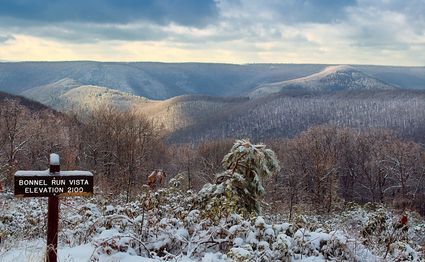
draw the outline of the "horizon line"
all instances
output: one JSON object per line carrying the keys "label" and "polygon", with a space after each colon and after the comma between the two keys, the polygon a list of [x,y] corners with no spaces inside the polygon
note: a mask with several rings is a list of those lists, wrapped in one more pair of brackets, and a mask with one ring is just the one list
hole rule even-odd
{"label": "horizon line", "polygon": [[333,66],[338,65],[361,66],[370,66],[393,67],[425,67],[425,65],[407,65],[385,64],[378,64],[356,63],[317,63],[307,62],[303,63],[285,62],[278,63],[274,62],[259,62],[241,63],[219,62],[213,62],[191,61],[172,62],[162,61],[145,61],[141,60],[127,61],[117,61],[85,60],[0,60],[0,63],[76,63],[80,62],[101,63],[138,63],[147,63],[170,64],[198,64],[237,65],[241,66],[248,65],[318,65]]}

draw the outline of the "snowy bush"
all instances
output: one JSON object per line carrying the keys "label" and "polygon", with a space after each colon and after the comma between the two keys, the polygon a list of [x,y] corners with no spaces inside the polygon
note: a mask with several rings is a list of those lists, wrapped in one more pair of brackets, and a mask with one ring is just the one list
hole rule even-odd
{"label": "snowy bush", "polygon": [[[105,202],[102,198],[63,200],[61,208],[61,231],[59,240],[61,247],[67,246],[77,248],[88,245],[92,250],[86,260],[101,261],[126,255],[162,260],[183,261],[189,259],[208,261],[286,261],[313,258],[319,261],[333,260],[340,261],[378,261],[383,259],[387,245],[386,239],[393,230],[393,222],[399,217],[390,210],[380,207],[373,211],[357,206],[339,214],[326,217],[299,215],[291,224],[271,215],[246,218],[235,213],[221,218],[216,221],[204,216],[203,212],[189,203],[197,197],[195,193],[179,193],[173,189],[166,189],[155,192],[142,193],[134,202],[125,203],[125,196],[118,196],[112,201]],[[15,241],[22,238],[24,231],[32,226],[27,218],[40,220],[42,225],[45,218],[45,201],[21,200],[8,207],[7,211],[2,213],[2,230],[14,233],[8,235],[0,249],[0,256],[15,246]],[[386,261],[422,261],[425,257],[418,251],[423,240],[424,220],[409,213],[411,219],[408,237],[409,241],[395,237],[389,248]],[[369,232],[371,227],[376,227],[376,221],[381,221],[385,217],[385,227],[378,227],[383,231],[363,237],[362,231]],[[44,238],[44,228],[37,223],[36,229],[29,238]]]}
{"label": "snowy bush", "polygon": [[238,213],[243,214],[246,218],[253,214],[259,214],[261,210],[260,205],[260,198],[264,193],[264,189],[262,185],[262,180],[270,178],[280,170],[279,164],[274,152],[263,145],[254,145],[246,140],[237,140],[227,155],[223,158],[223,167],[227,170],[216,175],[216,184],[207,184],[202,188],[198,194],[198,204],[207,214],[216,218],[227,216],[233,213]]}
{"label": "snowy bush", "polygon": [[[200,261],[292,261],[308,259],[318,261],[424,261],[424,255],[420,251],[425,242],[425,220],[414,212],[405,212],[410,219],[408,224],[400,226],[399,214],[380,205],[367,205],[363,207],[351,203],[342,212],[325,215],[310,215],[299,213],[290,224],[280,216],[272,214],[259,215],[260,199],[263,192],[262,179],[271,176],[280,169],[273,152],[262,145],[253,145],[244,140],[238,140],[223,161],[226,171],[216,176],[216,184],[206,184],[198,193],[181,190],[181,175],[170,181],[170,187],[154,191],[143,187],[132,202],[127,202],[126,195],[105,196],[100,193],[95,197],[87,199],[77,198],[65,199],[61,200],[61,219],[59,240],[61,248],[82,248],[90,250],[83,260],[96,261],[120,261],[123,256],[148,258],[152,261]],[[21,200],[9,199],[4,206],[4,212],[0,213],[0,236],[4,239],[0,246],[0,259],[12,252],[16,242],[25,238],[34,239],[45,238],[46,222],[46,200],[25,199]]]}

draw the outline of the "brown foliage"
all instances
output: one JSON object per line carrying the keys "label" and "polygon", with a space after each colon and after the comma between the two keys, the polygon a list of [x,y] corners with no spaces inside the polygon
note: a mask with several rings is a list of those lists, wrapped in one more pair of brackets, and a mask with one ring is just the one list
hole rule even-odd
{"label": "brown foliage", "polygon": [[330,127],[317,127],[308,130],[292,139],[286,140],[279,139],[272,142],[282,164],[282,172],[275,180],[273,186],[275,190],[272,200],[285,203],[292,214],[293,205],[309,206],[316,211],[328,211],[338,207],[342,200],[360,202],[376,202],[393,204],[402,209],[407,208],[414,208],[425,214],[425,210],[422,204],[425,185],[423,172],[425,164],[424,151],[423,146],[410,141],[403,140],[388,132],[380,130],[359,131],[354,129],[346,129]]}

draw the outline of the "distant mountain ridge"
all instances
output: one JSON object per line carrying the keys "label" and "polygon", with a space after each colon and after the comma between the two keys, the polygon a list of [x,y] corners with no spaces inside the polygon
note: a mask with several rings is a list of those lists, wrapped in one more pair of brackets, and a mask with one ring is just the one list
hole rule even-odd
{"label": "distant mountain ridge", "polygon": [[[177,96],[186,95],[235,96],[246,96],[259,86],[307,77],[317,73],[332,65],[312,64],[248,64],[244,65],[230,64],[198,63],[173,63],[135,62],[129,63],[107,62],[77,61],[75,62],[12,62],[0,63],[0,91],[16,94],[20,94],[28,90],[36,87],[52,85],[65,79],[70,79],[82,85],[93,86],[100,86],[152,99],[166,99]],[[352,68],[389,85],[405,89],[425,89],[425,67],[401,67],[352,65]]]}
{"label": "distant mountain ridge", "polygon": [[260,139],[294,135],[312,126],[326,124],[363,128],[367,127],[392,129],[411,137],[419,137],[425,129],[425,87],[425,67],[393,67],[377,66],[261,64],[245,65],[188,63],[184,64],[138,63],[63,62],[51,63],[0,63],[0,90],[21,95],[61,111],[89,112],[101,105],[114,106],[123,110],[135,110],[145,115],[165,130],[171,141],[198,141],[226,137],[249,137]]}
{"label": "distant mountain ridge", "polygon": [[319,92],[330,92],[348,90],[386,90],[395,89],[398,88],[366,74],[358,70],[351,66],[343,65],[338,66],[330,66],[319,72],[305,77],[273,83],[263,84],[250,93],[250,97],[255,97],[264,96],[269,94],[295,90],[301,90]]}
{"label": "distant mountain ridge", "polygon": [[281,137],[292,137],[314,126],[321,125],[356,128],[360,130],[368,128],[390,130],[401,136],[424,143],[425,139],[425,90],[414,90],[393,89],[389,90],[346,90],[338,92],[308,93],[277,93],[249,100],[234,107],[229,111],[223,111],[214,118],[207,121],[202,121],[172,133],[169,139],[175,142],[197,142],[222,138],[230,138],[247,137],[257,141],[261,141]]}

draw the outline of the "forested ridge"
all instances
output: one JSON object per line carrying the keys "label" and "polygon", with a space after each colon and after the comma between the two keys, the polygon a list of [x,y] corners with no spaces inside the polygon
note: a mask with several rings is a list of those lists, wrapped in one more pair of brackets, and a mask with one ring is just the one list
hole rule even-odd
{"label": "forested ridge", "polygon": [[292,137],[309,128],[319,125],[329,125],[343,128],[368,129],[386,129],[394,132],[401,137],[407,138],[414,141],[425,142],[425,92],[410,90],[392,90],[390,91],[350,91],[337,93],[293,92],[269,95],[263,98],[247,101],[230,108],[228,107],[214,116],[177,131],[170,135],[170,140],[179,142],[200,141],[211,139],[226,138],[248,137],[260,140],[265,140],[269,138]]}

